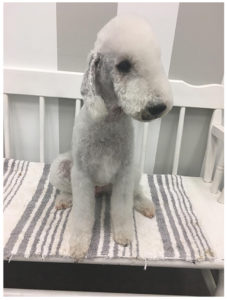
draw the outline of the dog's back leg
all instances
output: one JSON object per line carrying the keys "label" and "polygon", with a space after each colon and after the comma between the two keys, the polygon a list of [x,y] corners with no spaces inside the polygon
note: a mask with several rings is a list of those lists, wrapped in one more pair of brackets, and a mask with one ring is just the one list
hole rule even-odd
{"label": "dog's back leg", "polygon": [[155,207],[153,203],[147,196],[143,190],[143,189],[142,185],[139,184],[134,192],[134,208],[139,212],[145,216],[151,218],[155,215]]}
{"label": "dog's back leg", "polygon": [[151,218],[155,215],[155,207],[153,203],[146,194],[140,180],[141,178],[141,173],[137,170],[135,170],[135,176],[134,195],[134,206],[135,210],[136,210],[145,216]]}
{"label": "dog's back leg", "polygon": [[65,152],[67,153],[60,154],[53,162],[50,169],[50,183],[56,187],[60,192],[61,193],[57,196],[55,205],[56,209],[64,209],[72,206],[72,196],[71,181],[71,177],[72,159],[71,152]]}

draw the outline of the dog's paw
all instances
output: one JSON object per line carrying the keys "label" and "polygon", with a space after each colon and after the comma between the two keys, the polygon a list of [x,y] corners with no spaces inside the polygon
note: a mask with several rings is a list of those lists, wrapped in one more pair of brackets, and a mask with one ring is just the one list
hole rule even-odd
{"label": "dog's paw", "polygon": [[87,248],[82,246],[83,245],[76,244],[75,245],[71,245],[69,249],[70,249],[70,253],[69,253],[72,258],[76,261],[80,261],[82,259],[86,256],[88,248],[87,250]]}
{"label": "dog's paw", "polygon": [[88,251],[90,244],[90,238],[85,235],[83,235],[81,234],[76,237],[72,237],[69,241],[69,255],[76,261],[78,261],[84,258],[86,255]]}
{"label": "dog's paw", "polygon": [[59,195],[56,200],[55,204],[55,208],[58,210],[64,209],[72,207],[72,196],[70,195],[61,194],[63,195]]}
{"label": "dog's paw", "polygon": [[152,201],[149,199],[145,197],[140,197],[138,196],[134,198],[134,208],[143,215],[149,218],[152,218],[155,214],[155,207]]}
{"label": "dog's paw", "polygon": [[133,229],[130,227],[123,226],[122,228],[115,228],[114,231],[114,238],[115,242],[123,246],[127,246],[128,245],[132,242],[133,236]]}

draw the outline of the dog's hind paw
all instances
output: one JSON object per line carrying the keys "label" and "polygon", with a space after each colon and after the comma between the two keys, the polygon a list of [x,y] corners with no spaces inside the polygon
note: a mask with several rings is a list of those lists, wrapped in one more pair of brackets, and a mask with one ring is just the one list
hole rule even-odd
{"label": "dog's hind paw", "polygon": [[132,242],[133,236],[133,232],[129,228],[127,229],[121,229],[119,228],[114,230],[114,238],[115,242],[123,246],[127,246],[128,245]]}
{"label": "dog's hind paw", "polygon": [[72,258],[76,261],[79,261],[85,257],[87,252],[87,249],[85,249],[78,247],[78,245],[76,246],[70,246],[70,253],[69,253]]}
{"label": "dog's hind paw", "polygon": [[76,261],[78,261],[84,258],[86,255],[88,251],[90,244],[90,239],[85,237],[86,233],[85,235],[80,235],[76,237],[78,238],[73,237],[70,239],[69,244],[69,255]]}
{"label": "dog's hind paw", "polygon": [[64,209],[72,207],[72,195],[68,194],[60,194],[57,198],[55,204],[55,208],[58,210]]}
{"label": "dog's hind paw", "polygon": [[120,235],[116,235],[118,236],[114,236],[114,238],[115,242],[123,246],[128,246],[132,241],[132,239],[128,237],[122,235],[122,236]]}
{"label": "dog's hind paw", "polygon": [[137,195],[134,199],[134,206],[135,210],[136,210],[143,215],[149,218],[152,218],[155,214],[155,207],[152,201],[149,199],[143,196],[144,197],[138,196]]}

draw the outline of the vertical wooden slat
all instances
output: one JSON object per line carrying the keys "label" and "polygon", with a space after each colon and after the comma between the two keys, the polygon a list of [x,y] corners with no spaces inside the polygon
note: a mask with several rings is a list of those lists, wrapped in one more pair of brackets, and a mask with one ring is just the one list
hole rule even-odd
{"label": "vertical wooden slat", "polygon": [[218,160],[214,176],[213,182],[211,188],[211,192],[215,194],[218,192],[219,188],[220,185],[223,178],[224,172],[224,148],[221,152],[219,157]]}
{"label": "vertical wooden slat", "polygon": [[159,137],[161,126],[162,118],[159,118],[149,123],[148,134],[149,140],[147,140],[147,144],[146,147],[149,152],[149,158],[148,167],[146,164],[146,168],[145,172],[149,172],[147,173],[152,174],[154,173],[155,164],[156,160],[156,156],[158,147]]}
{"label": "vertical wooden slat", "polygon": [[76,99],[75,108],[75,119],[77,117],[80,111],[81,107],[81,100],[80,99]]}
{"label": "vertical wooden slat", "polygon": [[206,152],[205,158],[203,163],[204,165],[204,169],[203,180],[206,182],[211,182],[212,180],[213,172],[216,158],[217,150],[217,139],[214,135],[213,137],[212,130],[213,124],[221,124],[222,118],[222,111],[218,109],[216,110],[214,110],[210,124],[209,130],[208,137]]}
{"label": "vertical wooden slat", "polygon": [[4,121],[4,144],[5,156],[6,158],[10,158],[11,151],[10,144],[10,132],[9,115],[9,99],[7,94],[4,94],[3,100],[4,102],[4,117],[3,115]]}
{"label": "vertical wooden slat", "polygon": [[142,147],[141,151],[140,166],[140,171],[143,172],[144,172],[145,158],[146,151],[147,145],[148,128],[149,124],[148,123],[144,123],[143,130]]}
{"label": "vertical wooden slat", "polygon": [[41,96],[39,98],[39,104],[40,128],[40,162],[45,162],[45,98]]}
{"label": "vertical wooden slat", "polygon": [[182,139],[184,123],[185,113],[186,109],[185,107],[181,107],[179,115],[178,127],[177,132],[176,142],[174,156],[173,165],[172,174],[175,175],[177,174],[179,162],[180,152]]}

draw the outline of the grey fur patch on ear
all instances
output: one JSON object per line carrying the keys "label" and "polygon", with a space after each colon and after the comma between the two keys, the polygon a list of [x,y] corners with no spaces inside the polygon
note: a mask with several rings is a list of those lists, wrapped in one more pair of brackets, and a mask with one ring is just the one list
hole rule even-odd
{"label": "grey fur patch on ear", "polygon": [[84,75],[81,87],[81,93],[82,95],[85,99],[95,95],[96,93],[95,83],[96,69],[97,63],[99,60],[99,58],[98,53],[94,53],[93,51],[89,54],[88,63],[88,67],[84,74]]}
{"label": "grey fur patch on ear", "polygon": [[100,54],[96,52],[92,51],[89,56],[89,60],[88,67],[84,75],[81,87],[81,94],[84,98],[85,104],[88,108],[90,112],[93,119],[100,119],[104,117],[108,114],[104,101],[101,96],[97,94],[96,85],[96,79],[98,64],[101,58]]}

